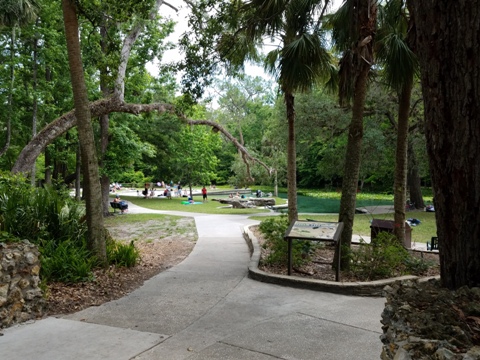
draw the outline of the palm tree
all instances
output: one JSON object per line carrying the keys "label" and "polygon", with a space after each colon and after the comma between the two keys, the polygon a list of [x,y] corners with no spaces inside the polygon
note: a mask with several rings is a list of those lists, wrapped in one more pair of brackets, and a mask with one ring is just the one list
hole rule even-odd
{"label": "palm tree", "polygon": [[0,11],[0,27],[5,26],[9,27],[20,26],[33,22],[36,18],[37,12],[39,8],[39,3],[35,0],[3,0],[1,4]]}
{"label": "palm tree", "polygon": [[[349,128],[346,157],[342,187],[342,192],[339,216],[339,222],[344,222],[344,229],[341,236],[342,247],[349,249],[351,244],[356,202],[356,197],[359,175],[361,150],[363,134],[363,114],[370,70],[374,60],[373,53],[373,42],[376,29],[377,0],[345,0],[343,5],[330,20],[333,29],[332,36],[335,43],[344,54],[340,63],[340,103],[344,104],[346,100],[353,99],[352,106],[352,118]],[[342,251],[342,268],[346,268],[348,264],[348,251]]]}
{"label": "palm tree", "polygon": [[410,103],[414,77],[418,72],[418,60],[409,46],[412,42],[411,37],[414,31],[407,31],[413,27],[409,24],[412,20],[408,15],[405,4],[403,0],[391,0],[381,9],[379,19],[379,30],[377,36],[377,56],[383,65],[383,73],[388,85],[396,91],[399,99],[398,112],[396,158],[394,186],[394,232],[398,240],[403,244],[405,243],[405,210],[408,160],[407,156]]}
{"label": "palm tree", "polygon": [[316,82],[330,75],[332,59],[330,54],[326,49],[324,35],[319,19],[323,17],[328,1],[314,0],[272,1],[254,0],[240,4],[238,9],[239,21],[235,33],[230,36],[225,36],[220,48],[222,55],[237,64],[241,64],[248,55],[252,56],[252,45],[260,45],[264,37],[279,38],[280,42],[275,50],[269,52],[266,57],[265,68],[277,77],[285,102],[288,127],[287,160],[288,214],[290,223],[298,219],[296,169],[295,125],[295,92],[308,90]]}

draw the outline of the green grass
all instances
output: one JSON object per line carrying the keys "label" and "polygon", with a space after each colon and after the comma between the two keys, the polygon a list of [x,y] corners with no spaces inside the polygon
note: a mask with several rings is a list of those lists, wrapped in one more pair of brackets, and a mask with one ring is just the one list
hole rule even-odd
{"label": "green grass", "polygon": [[159,214],[130,214],[127,216],[121,216],[105,217],[104,220],[105,225],[109,226],[113,226],[117,224],[129,224],[142,223],[151,220],[160,220],[164,221],[167,220],[172,221],[171,218],[180,219],[182,216],[167,215]]}
{"label": "green grass", "polygon": [[[219,198],[220,196],[211,195],[206,203],[202,203],[202,195],[192,197],[195,202],[199,202],[202,204],[186,205],[181,203],[187,199],[185,198],[172,198],[171,200],[162,198],[158,198],[146,199],[134,196],[131,197],[125,196],[121,198],[125,200],[139,206],[154,210],[174,211],[216,214],[252,214],[269,212],[269,209],[241,209],[225,208],[226,205],[216,201],[212,201],[212,198]],[[286,202],[280,198],[276,198],[276,204],[282,204]]]}
{"label": "green grass", "polygon": [[[435,215],[436,214],[419,210],[406,213],[407,218],[415,218],[420,220],[421,224],[415,227],[412,227],[412,242],[420,242],[424,243],[431,240],[431,236],[436,236],[436,230]],[[353,233],[362,236],[370,236],[371,232],[370,226],[372,219],[393,220],[393,213],[388,214],[374,214],[376,215],[359,214],[355,215],[353,230]],[[324,215],[305,215],[299,214],[299,220],[313,219],[317,221],[334,222],[338,221],[338,214]],[[257,216],[253,216],[252,219],[261,221],[266,219],[266,217]]]}

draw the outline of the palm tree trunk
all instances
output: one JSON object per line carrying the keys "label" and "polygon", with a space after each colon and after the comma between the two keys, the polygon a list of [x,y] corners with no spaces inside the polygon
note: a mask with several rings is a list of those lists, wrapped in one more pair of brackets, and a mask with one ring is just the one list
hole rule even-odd
{"label": "palm tree trunk", "polygon": [[421,209],[425,207],[425,203],[423,197],[421,187],[421,179],[419,173],[418,164],[412,142],[409,138],[408,143],[408,152],[407,156],[408,162],[407,183],[407,187],[409,190],[410,201],[412,201],[417,209]]}
{"label": "palm tree trunk", "polygon": [[293,94],[286,91],[284,96],[286,107],[288,126],[287,158],[287,176],[288,198],[288,218],[290,224],[298,219],[297,196],[296,171],[296,160],[295,127],[295,121],[294,98]]}
{"label": "palm tree trunk", "polygon": [[[342,269],[348,268],[348,250],[351,245],[356,204],[356,199],[361,159],[361,151],[363,135],[363,113],[365,100],[367,89],[367,80],[370,67],[364,66],[364,68],[357,78],[357,82],[355,86],[355,96],[352,111],[352,120],[350,124],[349,131],[343,180],[342,185],[342,194],[340,203],[339,222],[343,222],[344,228],[341,236],[342,254],[342,258],[341,265]],[[334,258],[338,259],[337,253]],[[338,263],[335,259],[334,264]]]}
{"label": "palm tree trunk", "polygon": [[78,31],[79,31],[75,2],[72,0],[62,0],[63,13],[71,80],[73,89],[75,112],[77,120],[77,127],[81,150],[82,166],[84,181],[84,195],[86,202],[86,218],[88,229],[88,243],[89,247],[101,262],[106,263],[106,254],[105,231],[103,223],[101,192],[98,163],[97,159],[87,91],[83,69]]}
{"label": "palm tree trunk", "polygon": [[[346,157],[342,186],[342,193],[340,205],[339,222],[344,222],[344,228],[340,240],[342,245],[336,249],[342,248],[341,268],[346,269],[349,265],[349,253],[353,231],[353,225],[355,213],[357,189],[361,159],[361,150],[363,134],[363,117],[364,107],[368,84],[368,77],[371,66],[373,62],[373,38],[375,34],[376,26],[376,2],[372,0],[361,0],[357,2],[356,13],[356,22],[358,38],[352,52],[354,56],[353,66],[354,86],[352,113],[352,120],[349,129]],[[336,252],[334,264],[338,263],[338,252]]]}
{"label": "palm tree trunk", "polygon": [[396,160],[394,186],[394,233],[401,244],[405,244],[405,223],[406,217],[405,212],[406,194],[408,159],[407,155],[408,145],[408,131],[411,93],[413,85],[413,75],[404,86],[399,95],[398,120],[397,133]]}

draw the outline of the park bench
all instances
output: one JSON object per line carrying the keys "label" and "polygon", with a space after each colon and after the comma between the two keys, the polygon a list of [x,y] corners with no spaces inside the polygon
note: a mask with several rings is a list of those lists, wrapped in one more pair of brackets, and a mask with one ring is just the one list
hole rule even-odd
{"label": "park bench", "polygon": [[120,201],[122,202],[110,202],[111,207],[114,209],[114,213],[115,213],[117,208],[118,209],[123,213],[126,210],[128,209],[128,203],[124,201]]}

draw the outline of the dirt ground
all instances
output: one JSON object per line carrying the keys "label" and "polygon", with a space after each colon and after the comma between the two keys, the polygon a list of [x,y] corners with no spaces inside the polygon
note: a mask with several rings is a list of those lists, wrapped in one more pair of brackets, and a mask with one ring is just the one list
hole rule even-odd
{"label": "dirt ground", "polygon": [[188,218],[173,218],[168,221],[152,221],[122,225],[115,225],[115,227],[109,227],[109,231],[114,239],[129,242],[133,240],[141,255],[141,261],[133,268],[119,268],[112,266],[107,269],[97,269],[94,273],[94,281],[74,284],[54,283],[48,285],[46,316],[73,313],[88,307],[94,306],[123,297],[142,285],[144,281],[178,264],[189,255],[193,248],[197,239],[197,235],[194,220]]}

